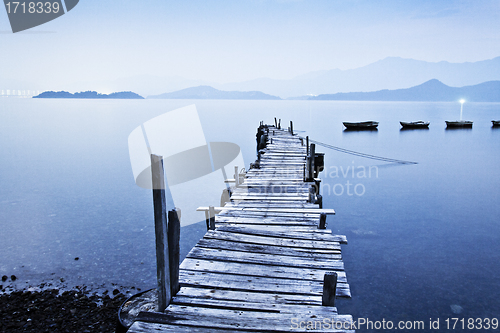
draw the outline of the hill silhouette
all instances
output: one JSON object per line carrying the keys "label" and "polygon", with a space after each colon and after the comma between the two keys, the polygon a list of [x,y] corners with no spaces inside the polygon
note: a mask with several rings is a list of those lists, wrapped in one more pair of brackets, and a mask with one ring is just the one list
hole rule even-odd
{"label": "hill silhouette", "polygon": [[306,96],[299,99],[316,100],[328,100],[373,101],[456,101],[460,99],[464,99],[469,102],[500,102],[500,81],[490,81],[475,85],[462,87],[451,87],[444,84],[435,78],[420,85],[405,89],[387,90],[388,89],[370,92],[353,92],[347,93],[325,94],[314,96]]}
{"label": "hill silhouette", "polygon": [[280,97],[269,95],[259,91],[222,91],[209,86],[203,85],[201,86],[193,87],[158,95],[149,96],[146,98],[159,99],[226,99],[259,100],[280,100]]}
{"label": "hill silhouette", "polygon": [[91,91],[79,92],[73,94],[65,91],[53,92],[55,91],[48,91],[40,94],[36,96],[33,96],[33,98],[67,98],[90,99],[144,99],[144,97],[130,91],[126,92],[117,92],[109,94],[100,94],[95,91]]}

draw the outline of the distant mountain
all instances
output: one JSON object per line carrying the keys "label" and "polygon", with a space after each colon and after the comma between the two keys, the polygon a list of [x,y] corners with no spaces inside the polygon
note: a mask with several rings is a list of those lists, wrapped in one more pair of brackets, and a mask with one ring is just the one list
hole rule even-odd
{"label": "distant mountain", "polygon": [[211,84],[218,89],[246,91],[251,90],[257,90],[284,98],[295,96],[313,95],[359,91],[365,92],[386,89],[398,89],[411,87],[432,79],[437,79],[448,85],[458,87],[478,84],[487,81],[500,80],[500,57],[489,60],[461,63],[437,62],[437,63],[394,57],[389,57],[360,68],[345,70],[336,69],[313,72],[302,75],[289,80],[277,80],[265,78],[236,83],[220,84]]}
{"label": "distant mountain", "polygon": [[94,91],[78,92],[73,94],[65,91],[53,92],[55,91],[48,91],[40,94],[36,96],[33,96],[33,98],[68,98],[91,99],[144,99],[144,97],[130,91],[126,92],[117,92],[109,94],[101,94]]}
{"label": "distant mountain", "polygon": [[149,96],[146,98],[159,99],[235,99],[258,100],[280,100],[281,98],[263,93],[259,91],[222,91],[206,85],[193,87],[159,95]]}
{"label": "distant mountain", "polygon": [[316,100],[340,100],[373,101],[456,101],[463,99],[469,102],[500,102],[500,81],[491,81],[482,83],[477,85],[461,87],[451,87],[444,84],[435,78],[420,85],[406,89],[386,90],[388,89],[371,92],[355,92],[347,93],[325,94],[314,96],[308,96],[301,99]]}

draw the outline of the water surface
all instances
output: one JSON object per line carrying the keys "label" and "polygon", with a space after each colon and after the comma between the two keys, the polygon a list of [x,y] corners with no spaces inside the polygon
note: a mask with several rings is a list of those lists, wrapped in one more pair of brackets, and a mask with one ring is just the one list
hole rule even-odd
{"label": "water surface", "polygon": [[[472,130],[446,130],[444,120],[456,120],[461,109],[458,103],[360,102],[314,101],[60,100],[20,99],[0,99],[0,255],[0,274],[19,276],[18,287],[62,278],[69,287],[83,284],[94,286],[114,284],[147,288],[155,286],[154,230],[151,192],[135,186],[128,155],[127,138],[131,131],[144,122],[167,111],[196,103],[207,141],[230,141],[241,146],[247,167],[255,158],[255,131],[261,119],[271,124],[277,116],[286,124],[293,119],[295,129],[321,142],[370,154],[418,162],[413,165],[389,164],[344,154],[321,147],[316,149],[326,153],[322,184],[325,207],[336,209],[337,215],[328,217],[329,226],[335,233],[346,234],[350,244],[343,247],[344,261],[353,297],[338,302],[339,312],[376,320],[424,320],[453,317],[468,318],[499,316],[500,272],[500,250],[499,201],[500,130],[491,127],[491,120],[500,118],[500,103],[465,103],[464,118],[475,121]],[[183,257],[205,232],[204,215],[200,213],[200,222],[182,229],[181,242]],[[345,132],[341,121],[375,120],[381,122],[377,131]],[[429,130],[400,131],[399,121],[425,120],[431,122]]]}

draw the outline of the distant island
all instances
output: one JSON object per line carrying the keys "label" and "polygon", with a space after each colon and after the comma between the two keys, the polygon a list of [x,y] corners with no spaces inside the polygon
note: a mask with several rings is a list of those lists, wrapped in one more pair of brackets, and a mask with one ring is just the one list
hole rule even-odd
{"label": "distant island", "polygon": [[55,91],[48,91],[40,94],[31,98],[71,98],[76,99],[74,98],[81,99],[143,99],[145,98],[135,93],[129,91],[125,92],[117,92],[109,94],[101,94],[94,91],[78,92],[73,94],[65,91],[53,92]]}
{"label": "distant island", "polygon": [[202,86],[192,87],[173,92],[150,96],[146,97],[149,99],[221,99],[244,100],[281,100],[280,97],[269,95],[259,91],[249,91],[245,92],[239,91],[222,91],[209,86]]}
{"label": "distant island", "polygon": [[500,102],[500,81],[490,81],[475,85],[462,87],[451,87],[444,84],[435,78],[420,85],[406,89],[388,90],[382,90],[370,92],[356,92],[329,94],[323,94],[316,96],[307,96],[292,98],[289,99],[315,100],[333,100],[356,101],[456,101],[463,99],[469,102]]}

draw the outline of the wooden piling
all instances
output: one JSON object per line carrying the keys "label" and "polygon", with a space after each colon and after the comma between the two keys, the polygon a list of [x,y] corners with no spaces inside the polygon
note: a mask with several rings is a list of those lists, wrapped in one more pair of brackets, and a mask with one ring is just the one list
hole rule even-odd
{"label": "wooden piling", "polygon": [[179,280],[180,249],[180,212],[177,208],[168,212],[168,228],[167,226],[169,257],[170,283],[171,296],[175,296],[180,289]]}
{"label": "wooden piling", "polygon": [[320,219],[318,227],[318,229],[326,229],[326,219],[327,215],[325,213],[321,213],[320,215]]}
{"label": "wooden piling", "polygon": [[209,230],[215,230],[215,211],[213,206],[209,206],[209,217],[210,215],[209,222]]}
{"label": "wooden piling", "polygon": [[156,251],[157,267],[158,310],[158,311],[163,312],[171,301],[171,291],[168,242],[167,227],[166,201],[165,194],[165,184],[163,162],[163,157],[157,155],[151,154],[151,168],[152,176],[153,198],[155,226]]}
{"label": "wooden piling", "polygon": [[337,283],[337,277],[338,279],[337,273],[333,272],[327,272],[324,276],[323,286],[322,305],[325,306],[335,306],[336,291]]}
{"label": "wooden piling", "polygon": [[290,132],[292,136],[294,135],[293,130],[293,123],[294,122],[290,121]]}

